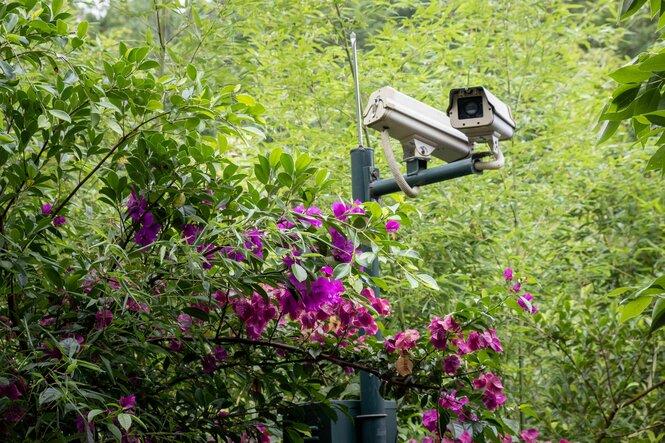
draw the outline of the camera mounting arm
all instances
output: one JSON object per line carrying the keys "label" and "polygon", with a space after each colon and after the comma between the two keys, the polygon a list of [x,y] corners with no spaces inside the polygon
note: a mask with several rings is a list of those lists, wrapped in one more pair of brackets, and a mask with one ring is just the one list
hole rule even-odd
{"label": "camera mounting arm", "polygon": [[499,138],[493,135],[491,140],[487,142],[490,148],[490,152],[483,153],[479,154],[483,156],[490,155],[494,155],[495,160],[487,161],[479,161],[475,163],[475,168],[481,171],[484,170],[496,170],[501,168],[505,165],[505,160],[499,146]]}

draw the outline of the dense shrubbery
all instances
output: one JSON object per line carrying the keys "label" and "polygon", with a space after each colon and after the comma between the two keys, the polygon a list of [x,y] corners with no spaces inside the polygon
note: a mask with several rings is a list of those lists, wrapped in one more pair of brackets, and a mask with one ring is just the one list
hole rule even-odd
{"label": "dense shrubbery", "polygon": [[[464,1],[441,10],[435,3],[405,8],[384,0],[361,5],[312,1],[279,15],[256,15],[254,2],[205,3],[188,9],[172,1],[154,2],[155,27],[104,29],[110,20],[138,23],[130,14],[111,14],[91,41],[87,21],[74,21],[63,1],[21,0],[0,5],[0,328],[0,433],[11,441],[121,440],[126,441],[266,441],[268,435],[281,436],[285,411],[295,403],[357,397],[355,374],[362,369],[383,380],[384,395],[399,399],[400,437],[432,441],[536,441],[542,435],[580,441],[656,441],[662,433],[662,330],[656,332],[658,304],[652,321],[636,316],[663,292],[662,279],[634,295],[629,287],[604,295],[617,285],[637,285],[662,264],[662,248],[655,244],[663,197],[642,183],[633,183],[631,165],[645,156],[617,145],[591,149],[586,122],[602,100],[598,79],[615,60],[606,54],[619,37],[603,26],[584,21],[565,2],[485,6]],[[375,82],[396,82],[418,97],[441,97],[441,79],[457,81],[464,63],[479,67],[471,76],[505,90],[522,130],[509,152],[510,171],[457,183],[453,192],[426,195],[423,206],[360,204],[340,198],[336,180],[350,127],[344,105],[350,103],[343,37],[353,23],[366,43],[360,64]],[[470,44],[465,32],[476,27],[494,32]],[[378,259],[386,275],[372,278],[365,270]],[[307,429],[296,423],[285,423],[293,440]],[[507,265],[539,275],[528,278],[509,269],[497,276]],[[260,144],[264,125],[269,128],[270,150]],[[608,6],[598,3],[591,12],[603,18]],[[506,55],[500,64],[487,54],[499,50]],[[293,22],[312,24],[294,35]],[[249,86],[224,85],[240,79]],[[417,221],[422,208],[428,224]]]}
{"label": "dense shrubbery", "polygon": [[[506,400],[498,375],[501,342],[491,325],[492,297],[478,307],[464,306],[392,335],[379,320],[390,313],[390,302],[374,293],[373,285],[391,292],[387,282],[364,272],[376,259],[402,267],[412,281],[436,288],[434,279],[417,271],[417,254],[394,239],[401,222],[408,223],[408,214],[399,209],[338,201],[327,211],[312,205],[315,198],[330,182],[327,171],[311,167],[309,155],[292,155],[278,150],[257,159],[251,180],[245,167],[234,164],[225,154],[259,120],[262,107],[234,86],[213,92],[192,64],[184,77],[153,75],[158,64],[149,58],[149,48],[120,46],[119,56],[105,52],[102,71],[77,55],[86,38],[86,21],[71,32],[69,15],[58,2],[16,2],[2,5],[0,16],[5,32],[2,47],[2,173],[0,205],[0,243],[3,341],[0,380],[0,432],[11,441],[68,441],[73,435],[90,442],[114,437],[123,441],[188,441],[264,439],[281,429],[284,409],[299,401],[326,401],[343,393],[349,379],[345,374],[362,369],[384,380],[387,394],[411,388],[423,406],[436,407],[425,412],[424,423],[429,431],[466,441],[475,433],[494,441],[519,429],[497,413]],[[512,301],[530,312],[530,295]],[[387,337],[382,341],[373,335],[381,328]],[[287,432],[297,435],[296,423]]]}

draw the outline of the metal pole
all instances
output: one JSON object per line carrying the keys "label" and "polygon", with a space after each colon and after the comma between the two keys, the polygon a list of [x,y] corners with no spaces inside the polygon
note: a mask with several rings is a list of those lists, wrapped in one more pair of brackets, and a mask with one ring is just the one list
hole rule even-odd
{"label": "metal pole", "polygon": [[[480,174],[484,171],[473,168],[477,158],[470,158],[456,161],[439,167],[424,170],[420,170],[414,174],[404,176],[405,179],[409,186],[421,186],[448,180],[459,177],[472,174]],[[388,194],[401,191],[395,179],[376,180],[370,184],[370,196],[375,199]]]}
{"label": "metal pole", "polygon": [[[385,402],[380,393],[381,382],[376,376],[363,371],[360,375],[360,415],[356,416],[356,432],[360,427],[360,442],[365,443],[386,443],[387,438],[386,431],[386,419]],[[357,63],[356,40],[355,32],[350,35],[353,57],[353,67],[356,101],[358,140],[358,148],[351,150],[352,199],[364,202],[371,201],[370,186],[374,169],[374,149],[364,148],[362,141],[362,121]],[[379,276],[378,261],[375,260],[369,272],[371,276]],[[374,289],[378,297],[378,287]],[[381,339],[380,332],[376,338]]]}
{"label": "metal pole", "polygon": [[353,65],[353,73],[355,90],[356,106],[357,126],[358,146],[363,148],[362,131],[362,120],[361,101],[359,83],[357,64],[357,59],[356,36],[355,32],[351,32],[350,39],[352,49]]}

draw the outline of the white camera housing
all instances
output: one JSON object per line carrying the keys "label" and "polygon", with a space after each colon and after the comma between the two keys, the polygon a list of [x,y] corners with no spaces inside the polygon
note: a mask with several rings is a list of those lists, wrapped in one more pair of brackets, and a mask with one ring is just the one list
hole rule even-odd
{"label": "white camera housing", "polygon": [[509,107],[486,89],[481,87],[451,89],[449,96],[450,100],[447,112],[451,125],[465,134],[471,142],[485,142],[492,143],[496,140],[506,140],[512,138],[516,126]]}
{"label": "white camera housing", "polygon": [[453,128],[446,114],[393,89],[385,86],[371,94],[368,105],[364,113],[364,125],[379,131],[387,129],[390,136],[400,141],[404,151],[404,160],[415,158],[427,159],[431,155],[447,162],[452,162],[471,156],[471,146],[466,136],[461,132]]}

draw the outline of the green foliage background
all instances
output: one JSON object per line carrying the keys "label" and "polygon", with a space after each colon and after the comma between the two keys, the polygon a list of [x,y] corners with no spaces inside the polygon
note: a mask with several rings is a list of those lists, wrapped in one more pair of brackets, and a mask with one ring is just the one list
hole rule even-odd
{"label": "green foliage background", "polygon": [[[530,322],[503,324],[510,407],[524,427],[537,426],[546,436],[564,435],[575,441],[658,441],[665,436],[665,397],[662,389],[649,390],[665,378],[665,340],[662,329],[650,333],[651,317],[634,315],[635,290],[651,283],[664,269],[665,200],[653,155],[663,142],[651,125],[662,125],[662,106],[656,101],[653,118],[635,118],[629,128],[619,124],[633,115],[618,115],[599,145],[597,121],[609,99],[622,110],[614,72],[657,36],[650,14],[639,9],[642,2],[492,1],[337,1],[309,0],[199,2],[112,0],[108,11],[99,22],[92,17],[89,33],[96,42],[87,49],[92,60],[102,61],[101,49],[117,51],[118,41],[151,46],[160,74],[184,72],[219,85],[239,84],[253,96],[245,98],[262,125],[248,139],[232,138],[227,154],[234,162],[249,162],[256,154],[277,148],[290,153],[308,153],[317,166],[328,169],[337,182],[324,201],[350,195],[348,151],[356,146],[353,90],[347,37],[352,30],[358,34],[360,79],[364,100],[378,87],[389,85],[436,108],[445,109],[450,87],[483,85],[511,106],[519,129],[514,140],[503,145],[508,164],[503,170],[431,186],[412,205],[415,215],[400,235],[420,252],[424,272],[435,275],[442,292],[409,284],[396,266],[382,264],[390,282],[396,327],[407,328],[423,317],[445,314],[460,303],[473,306],[491,292],[502,269],[509,266],[528,275],[539,312]],[[413,435],[420,424],[419,410],[402,409],[403,435]],[[633,30],[619,25],[621,13],[634,8]],[[652,285],[647,302],[662,297],[663,283]],[[636,98],[643,78],[626,79]],[[365,133],[367,145],[378,148],[376,133]],[[385,205],[404,200],[399,194],[384,199]],[[389,172],[377,151],[377,161],[384,175]],[[653,74],[660,79],[660,67]]]}

